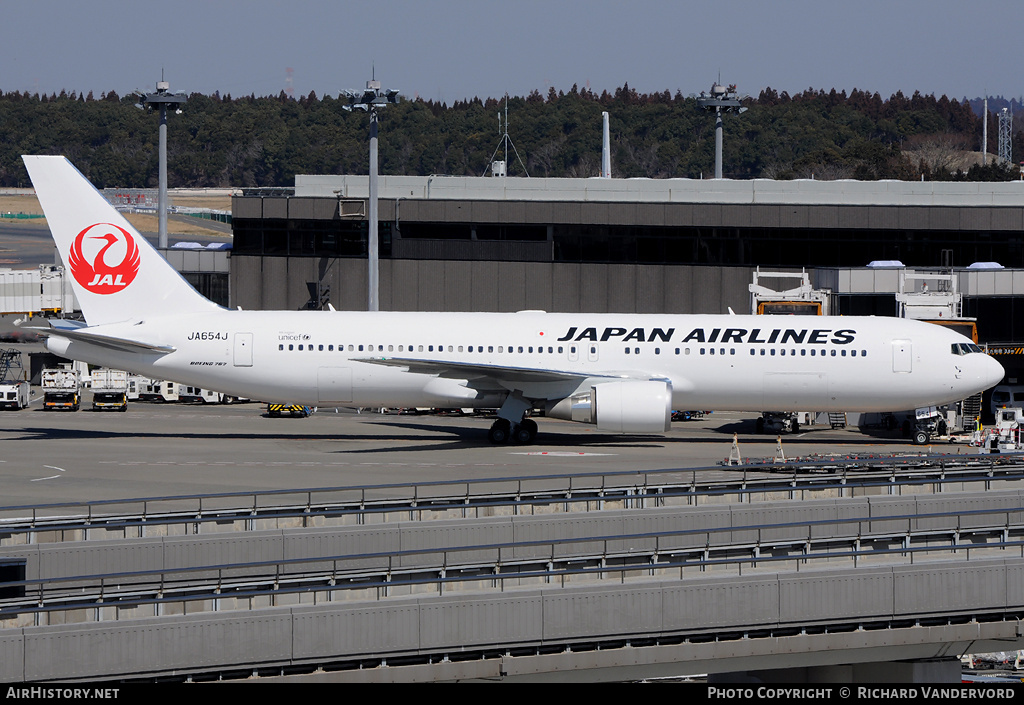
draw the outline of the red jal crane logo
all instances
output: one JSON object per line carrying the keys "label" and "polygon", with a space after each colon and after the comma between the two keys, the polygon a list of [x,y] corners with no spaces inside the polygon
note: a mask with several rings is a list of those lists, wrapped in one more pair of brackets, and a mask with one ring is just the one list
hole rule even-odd
{"label": "red jal crane logo", "polygon": [[132,235],[121,227],[107,223],[97,223],[86,228],[78,234],[72,245],[68,264],[76,281],[89,291],[93,293],[106,295],[124,290],[136,277],[140,264],[139,248]]}

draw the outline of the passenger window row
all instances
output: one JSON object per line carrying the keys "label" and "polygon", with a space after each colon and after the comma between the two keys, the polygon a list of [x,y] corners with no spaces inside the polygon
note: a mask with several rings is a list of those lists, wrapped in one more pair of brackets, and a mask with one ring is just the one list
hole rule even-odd
{"label": "passenger window row", "polygon": [[[750,348],[750,355],[789,356],[826,356],[826,349],[808,348],[793,349],[781,348]],[[728,355],[733,356],[738,353],[735,348],[702,348],[696,349],[699,355],[723,356]],[[867,357],[867,350],[851,350],[831,348],[830,353],[832,357],[840,356]],[[675,348],[675,355],[691,355],[691,348]],[[625,354],[640,354],[640,347],[624,348]],[[655,355],[661,355],[661,347],[655,347],[653,351]]]}
{"label": "passenger window row", "polygon": [[[436,352],[454,352],[485,353],[485,346],[479,345],[461,346],[443,345],[397,345],[397,352]],[[548,353],[564,353],[564,346],[508,346],[507,353],[535,353],[539,354]],[[311,344],[282,344],[279,345],[279,351],[324,351],[331,352],[335,351],[335,345]],[[359,345],[349,344],[346,349],[350,352],[385,352],[385,345]],[[396,345],[386,345],[386,352],[396,352]],[[502,353],[506,352],[505,346],[496,346],[496,353]],[[486,353],[495,353],[495,346],[486,346]],[[337,345],[337,351],[342,352],[346,350],[345,345]]]}
{"label": "passenger window row", "polygon": [[[867,357],[867,350],[801,348],[797,349],[777,348],[750,348],[750,355],[773,356],[818,356]],[[397,345],[397,352],[436,352],[464,352],[464,346],[442,345]],[[561,346],[507,346],[507,353],[537,353],[562,354],[565,349]],[[336,346],[332,344],[282,344],[279,345],[279,351],[335,351]],[[396,345],[375,345],[361,345],[348,344],[347,352],[396,352]],[[702,348],[694,349],[698,355],[734,356],[738,353],[735,348]],[[963,348],[973,348],[968,352],[981,352],[977,345],[953,344],[953,354],[967,354],[957,351]],[[471,353],[484,353],[484,346],[480,345],[465,346],[465,351]],[[623,353],[637,355],[641,353],[641,347],[625,347]],[[674,348],[674,355],[691,355],[691,348]],[[496,346],[497,354],[506,352],[505,346]],[[495,346],[486,346],[486,353],[495,353]],[[346,350],[346,345],[337,345],[337,351],[342,352]],[[661,348],[656,346],[653,350],[655,355],[661,355]],[[576,353],[576,348],[572,345],[571,352]]]}

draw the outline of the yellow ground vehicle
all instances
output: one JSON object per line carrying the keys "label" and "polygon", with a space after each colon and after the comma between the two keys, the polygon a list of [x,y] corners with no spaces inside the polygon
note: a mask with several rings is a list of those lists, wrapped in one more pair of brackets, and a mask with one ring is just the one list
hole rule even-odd
{"label": "yellow ground vehicle", "polygon": [[292,416],[306,417],[310,415],[311,411],[310,407],[301,405],[289,404],[268,404],[267,410],[269,417],[278,417],[285,413]]}

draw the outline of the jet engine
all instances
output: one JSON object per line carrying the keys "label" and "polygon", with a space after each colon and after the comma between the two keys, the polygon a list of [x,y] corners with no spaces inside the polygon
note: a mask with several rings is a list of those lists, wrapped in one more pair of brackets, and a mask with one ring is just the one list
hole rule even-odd
{"label": "jet engine", "polygon": [[593,385],[589,391],[576,394],[549,405],[545,410],[547,416],[596,425],[599,430],[621,433],[663,433],[669,430],[671,422],[672,392],[670,384],[664,381],[624,380]]}

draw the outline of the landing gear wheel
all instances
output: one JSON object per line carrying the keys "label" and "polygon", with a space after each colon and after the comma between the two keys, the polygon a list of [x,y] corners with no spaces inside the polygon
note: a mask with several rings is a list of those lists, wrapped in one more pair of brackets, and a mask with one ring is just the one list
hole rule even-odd
{"label": "landing gear wheel", "polygon": [[537,434],[537,423],[531,419],[524,419],[516,428],[512,435],[513,441],[518,444],[525,445],[533,443]]}
{"label": "landing gear wheel", "polygon": [[912,442],[916,445],[925,445],[928,441],[929,435],[926,431],[918,430],[914,432]]}
{"label": "landing gear wheel", "polygon": [[506,443],[509,439],[511,430],[510,423],[504,419],[498,419],[493,423],[488,432],[488,438],[491,443],[497,445]]}

